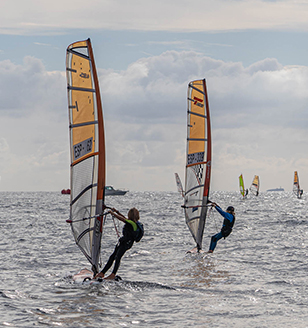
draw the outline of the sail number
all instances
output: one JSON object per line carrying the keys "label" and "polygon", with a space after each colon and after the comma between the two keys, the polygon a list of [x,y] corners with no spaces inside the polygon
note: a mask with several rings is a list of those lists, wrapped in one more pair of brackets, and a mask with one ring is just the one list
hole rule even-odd
{"label": "sail number", "polygon": [[73,146],[74,156],[74,160],[76,160],[85,155],[92,152],[93,144],[93,137],[90,138],[79,143]]}
{"label": "sail number", "polygon": [[199,152],[197,153],[188,154],[187,156],[187,165],[203,162],[204,160],[204,152]]}

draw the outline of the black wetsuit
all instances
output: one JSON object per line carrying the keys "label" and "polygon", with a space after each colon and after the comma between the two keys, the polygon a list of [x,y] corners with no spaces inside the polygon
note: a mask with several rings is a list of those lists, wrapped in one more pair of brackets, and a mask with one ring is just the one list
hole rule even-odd
{"label": "black wetsuit", "polygon": [[137,227],[136,223],[130,220],[126,220],[126,222],[123,228],[123,235],[119,240],[114,250],[105,266],[101,272],[105,274],[109,269],[112,265],[115,260],[115,264],[112,273],[116,274],[120,265],[121,258],[122,258],[126,251],[130,249],[133,245],[135,239]]}

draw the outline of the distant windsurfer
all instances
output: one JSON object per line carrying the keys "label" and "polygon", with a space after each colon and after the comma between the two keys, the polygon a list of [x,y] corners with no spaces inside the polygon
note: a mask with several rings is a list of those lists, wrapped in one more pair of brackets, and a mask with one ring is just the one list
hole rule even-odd
{"label": "distant windsurfer", "polygon": [[115,279],[117,272],[119,268],[121,259],[127,250],[129,250],[133,245],[136,239],[136,235],[138,228],[137,222],[139,221],[139,211],[135,208],[130,209],[128,213],[128,219],[122,214],[118,211],[116,209],[112,208],[110,212],[112,216],[116,217],[119,220],[125,223],[123,230],[123,236],[119,240],[114,250],[102,271],[95,276],[95,278],[104,278],[105,274],[110,268],[115,261],[113,270],[111,274],[107,277],[105,279],[111,280]]}
{"label": "distant windsurfer", "polygon": [[221,209],[216,203],[212,203],[212,205],[224,218],[223,225],[220,232],[212,236],[210,246],[208,253],[213,253],[218,241],[222,238],[225,238],[230,235],[231,232],[235,221],[235,211],[233,206],[229,206],[226,211],[226,212]]}

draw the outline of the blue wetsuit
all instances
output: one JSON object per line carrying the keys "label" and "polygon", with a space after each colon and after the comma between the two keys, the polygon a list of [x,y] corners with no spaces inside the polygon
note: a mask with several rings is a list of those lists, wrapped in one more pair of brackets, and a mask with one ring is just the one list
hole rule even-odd
{"label": "blue wetsuit", "polygon": [[223,225],[221,231],[213,236],[212,235],[211,242],[209,250],[212,251],[214,251],[215,247],[216,247],[217,243],[220,239],[224,237],[225,238],[232,232],[232,228],[234,224],[235,220],[235,216],[233,214],[223,211],[219,206],[215,206],[216,210],[224,217]]}

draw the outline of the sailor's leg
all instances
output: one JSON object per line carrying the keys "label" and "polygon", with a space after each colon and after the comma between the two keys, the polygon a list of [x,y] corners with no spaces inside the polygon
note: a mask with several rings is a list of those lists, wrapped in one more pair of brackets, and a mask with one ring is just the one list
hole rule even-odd
{"label": "sailor's leg", "polygon": [[119,244],[117,244],[115,248],[113,253],[110,256],[105,266],[101,272],[104,274],[107,272],[112,265],[115,259],[117,252],[117,251],[119,248]]}
{"label": "sailor's leg", "polygon": [[121,259],[125,253],[130,247],[129,246],[128,248],[126,243],[124,244],[120,244],[119,249],[118,247],[117,252],[115,256],[115,262],[114,267],[112,272],[115,276],[117,272],[120,265]]}
{"label": "sailor's leg", "polygon": [[212,253],[216,247],[218,241],[223,237],[221,232],[218,233],[213,236],[212,235],[210,247],[209,249],[209,253],[210,252]]}

